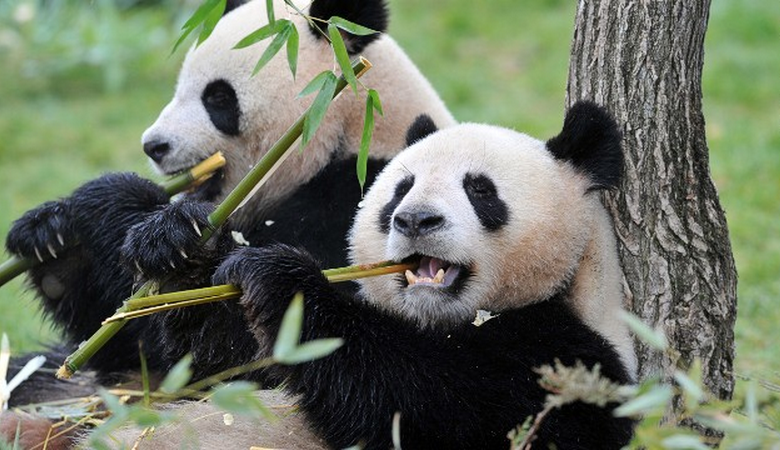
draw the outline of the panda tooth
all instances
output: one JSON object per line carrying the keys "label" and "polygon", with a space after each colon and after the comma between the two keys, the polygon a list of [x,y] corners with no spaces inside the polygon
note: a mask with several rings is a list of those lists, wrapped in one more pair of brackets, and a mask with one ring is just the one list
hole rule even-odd
{"label": "panda tooth", "polygon": [[442,284],[444,279],[445,273],[444,269],[440,268],[432,280],[433,283]]}
{"label": "panda tooth", "polygon": [[406,270],[405,273],[406,278],[410,286],[416,284],[418,281],[418,277],[415,276],[410,270]]}

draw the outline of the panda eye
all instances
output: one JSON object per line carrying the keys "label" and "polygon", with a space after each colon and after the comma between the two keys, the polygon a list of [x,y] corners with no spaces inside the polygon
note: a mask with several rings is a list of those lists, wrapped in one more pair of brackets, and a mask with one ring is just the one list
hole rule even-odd
{"label": "panda eye", "polygon": [[227,81],[223,80],[218,80],[208,84],[204,90],[202,96],[202,100],[207,109],[209,108],[217,110],[227,110],[237,107],[237,99],[235,91]]}
{"label": "panda eye", "polygon": [[395,189],[394,196],[396,198],[401,198],[405,196],[409,192],[412,187],[414,183],[414,177],[408,177],[403,180],[399,182]]}
{"label": "panda eye", "polygon": [[230,101],[230,97],[227,93],[220,91],[210,93],[210,94],[205,97],[205,103],[215,107],[219,107],[223,108],[228,106]]}
{"label": "panda eye", "polygon": [[483,175],[476,175],[467,174],[463,183],[468,195],[480,198],[497,197],[497,190],[495,184],[487,177]]}

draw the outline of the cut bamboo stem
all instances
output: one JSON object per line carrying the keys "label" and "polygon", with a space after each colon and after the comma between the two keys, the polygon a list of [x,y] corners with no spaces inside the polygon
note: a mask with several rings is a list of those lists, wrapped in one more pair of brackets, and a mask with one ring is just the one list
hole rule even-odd
{"label": "cut bamboo stem", "polygon": [[[238,298],[242,295],[242,291],[234,285],[227,284],[209,287],[130,299],[125,303],[126,312],[118,313],[106,319],[102,324],[134,319],[169,310]],[[378,263],[363,265],[350,266],[342,268],[323,270],[323,274],[327,277],[329,282],[336,283],[371,277],[403,272],[415,268],[413,264],[407,263],[395,263],[391,261],[386,261]]]}
{"label": "cut bamboo stem", "polygon": [[[174,195],[184,191],[190,187],[201,183],[214,174],[217,170],[225,165],[226,161],[222,153],[218,152],[208,158],[187,171],[175,176],[168,180],[160,183],[160,187],[164,189],[167,194]],[[34,259],[13,256],[0,265],[0,287],[21,274],[40,263]]]}
{"label": "cut bamboo stem", "polygon": [[[206,242],[213,234],[256,188],[263,184],[290,152],[293,144],[302,134],[304,123],[309,110],[307,109],[272,147],[268,151],[264,157],[249,172],[213,212],[209,216],[210,227],[203,229],[201,242]],[[66,379],[71,377],[82,365],[124,326],[126,320],[119,320],[101,326],[88,340],[80,345],[75,352],[68,356],[63,364],[57,371],[57,377]],[[352,66],[356,77],[360,77],[371,68],[370,62],[361,56]],[[128,300],[137,299],[148,295],[155,284],[151,282],[146,282]],[[338,80],[333,96],[334,99],[344,88],[348,84],[343,74]],[[126,302],[114,314],[125,313],[127,309]]]}

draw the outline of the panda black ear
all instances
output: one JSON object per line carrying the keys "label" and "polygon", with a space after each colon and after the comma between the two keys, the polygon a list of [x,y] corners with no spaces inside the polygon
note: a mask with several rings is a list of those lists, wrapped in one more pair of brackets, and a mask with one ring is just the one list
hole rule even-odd
{"label": "panda black ear", "polygon": [[407,131],[406,136],[406,147],[410,146],[431,134],[435,133],[438,129],[431,117],[426,114],[421,114],[416,118]]}
{"label": "panda black ear", "polygon": [[606,109],[590,101],[578,101],[569,110],[566,115],[561,133],[547,141],[547,148],[556,159],[567,161],[590,177],[593,184],[590,189],[609,189],[617,187],[623,170],[623,153],[621,147],[621,134],[615,121]]}
{"label": "panda black ear", "polygon": [[[358,36],[350,33],[342,32],[347,49],[352,54],[360,53],[366,46],[378,38],[387,29],[389,13],[384,0],[314,0],[309,10],[309,14],[313,17],[326,21],[335,15],[357,24],[379,32],[364,36]],[[322,38],[327,35],[326,23],[314,20],[314,26],[318,28],[311,30],[317,38]]]}
{"label": "panda black ear", "polygon": [[246,3],[246,0],[227,0],[226,3],[225,9],[223,13],[223,16],[239,6],[240,6]]}

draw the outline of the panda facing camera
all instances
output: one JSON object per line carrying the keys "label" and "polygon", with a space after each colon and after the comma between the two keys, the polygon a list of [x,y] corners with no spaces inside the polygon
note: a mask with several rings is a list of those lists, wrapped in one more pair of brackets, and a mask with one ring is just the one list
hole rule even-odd
{"label": "panda facing camera", "polygon": [[[216,424],[207,427],[210,435],[218,432],[223,443],[236,448],[248,445],[278,448],[342,448],[357,445],[367,449],[392,448],[395,416],[402,449],[507,448],[507,433],[543,409],[547,392],[539,386],[536,368],[558,360],[570,367],[580,362],[589,368],[599,365],[601,375],[621,384],[632,382],[625,363],[612,344],[582,317],[574,284],[600,222],[594,189],[612,186],[619,179],[621,158],[617,126],[603,109],[591,103],[578,103],[568,112],[562,134],[546,143],[513,131],[487,125],[467,124],[455,126],[424,137],[411,133],[410,141],[417,141],[388,164],[366,196],[350,234],[351,260],[358,264],[390,259],[415,263],[418,267],[406,273],[364,279],[356,296],[337,291],[321,273],[322,266],[306,251],[281,244],[236,250],[217,268],[214,283],[234,283],[244,291],[239,303],[259,346],[258,357],[270,356],[289,298],[302,291],[305,305],[301,341],[332,337],[342,337],[344,345],[324,358],[293,365],[271,366],[272,376],[285,382],[286,399],[273,404],[297,404],[301,411],[274,423],[248,425],[235,434]],[[551,411],[538,428],[531,448],[588,449],[617,449],[629,443],[633,421],[612,416],[613,404],[601,407],[576,401]],[[181,436],[175,427],[151,438],[152,448],[173,448],[170,436]],[[187,417],[203,417],[214,411],[209,406],[186,404],[176,409]],[[489,310],[493,316],[479,325],[472,323],[479,310]],[[123,430],[115,438],[131,443],[139,431]],[[271,399],[274,394],[264,390],[259,397]],[[195,439],[210,439],[202,431]],[[612,314],[605,305],[601,314]]]}

